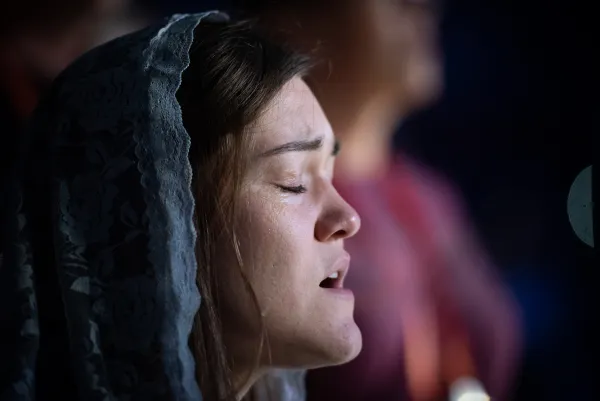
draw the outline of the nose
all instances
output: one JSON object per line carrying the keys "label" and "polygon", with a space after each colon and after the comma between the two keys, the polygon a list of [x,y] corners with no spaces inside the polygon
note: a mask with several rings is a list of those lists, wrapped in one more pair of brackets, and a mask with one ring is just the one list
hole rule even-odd
{"label": "nose", "polygon": [[315,238],[321,242],[327,242],[340,239],[346,239],[355,235],[360,228],[361,222],[360,217],[354,208],[351,206],[333,189],[334,194],[331,199],[323,210],[316,223],[315,230]]}

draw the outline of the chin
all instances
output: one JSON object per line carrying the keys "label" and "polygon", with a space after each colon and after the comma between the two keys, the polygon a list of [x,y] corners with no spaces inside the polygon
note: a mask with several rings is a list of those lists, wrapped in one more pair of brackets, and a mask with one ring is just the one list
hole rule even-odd
{"label": "chin", "polygon": [[362,349],[362,333],[356,324],[352,319],[351,323],[344,324],[337,335],[331,335],[327,341],[320,344],[323,351],[321,360],[314,364],[313,368],[341,365],[349,362],[356,358]]}
{"label": "chin", "polygon": [[331,363],[327,364],[330,366],[341,365],[349,362],[353,360],[358,356],[362,349],[362,337],[360,332],[357,327],[357,337],[352,343],[348,344],[347,348],[342,352],[336,355],[331,359]]}
{"label": "chin", "polygon": [[327,325],[321,330],[311,330],[310,336],[297,337],[293,339],[288,338],[284,341],[279,341],[272,337],[270,343],[270,352],[265,352],[263,363],[271,367],[293,369],[313,369],[344,364],[356,358],[362,349],[362,333],[352,318],[336,326]]}

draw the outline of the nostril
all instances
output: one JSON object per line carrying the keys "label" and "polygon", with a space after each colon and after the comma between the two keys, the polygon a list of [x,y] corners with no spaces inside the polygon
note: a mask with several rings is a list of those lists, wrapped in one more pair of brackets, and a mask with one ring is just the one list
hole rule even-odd
{"label": "nostril", "polygon": [[349,235],[347,230],[343,229],[336,231],[334,235],[332,236],[336,239],[347,238]]}

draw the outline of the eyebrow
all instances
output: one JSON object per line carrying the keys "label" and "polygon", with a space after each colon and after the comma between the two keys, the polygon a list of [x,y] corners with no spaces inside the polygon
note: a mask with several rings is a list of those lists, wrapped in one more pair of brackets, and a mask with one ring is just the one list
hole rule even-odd
{"label": "eyebrow", "polygon": [[[309,141],[294,141],[281,145],[262,153],[259,157],[269,157],[278,155],[289,152],[315,151],[321,149],[323,145],[323,136],[316,139]],[[331,155],[335,157],[339,153],[340,147],[339,141],[335,138],[333,150]]]}
{"label": "eyebrow", "polygon": [[316,139],[309,141],[295,141],[284,144],[276,147],[265,152],[260,155],[262,157],[269,157],[278,155],[289,152],[315,151],[321,149],[323,145],[323,136]]}

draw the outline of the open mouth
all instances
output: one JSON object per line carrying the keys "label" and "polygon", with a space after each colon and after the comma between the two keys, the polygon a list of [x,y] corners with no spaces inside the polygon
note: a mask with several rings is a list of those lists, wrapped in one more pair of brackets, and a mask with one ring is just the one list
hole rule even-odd
{"label": "open mouth", "polygon": [[344,287],[344,280],[348,272],[349,268],[350,259],[349,254],[345,253],[340,256],[332,266],[325,272],[326,276],[322,280],[319,285],[322,288],[326,289],[347,291]]}
{"label": "open mouth", "polygon": [[336,288],[343,288],[343,282],[345,274],[345,272],[339,271],[332,274],[323,280],[319,285],[322,288],[327,288],[331,289]]}

